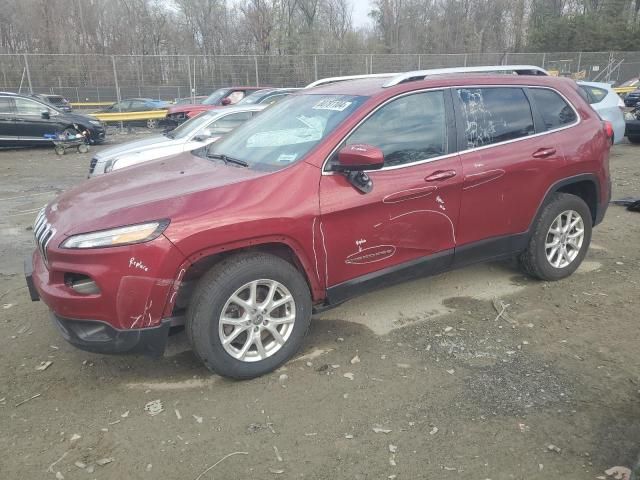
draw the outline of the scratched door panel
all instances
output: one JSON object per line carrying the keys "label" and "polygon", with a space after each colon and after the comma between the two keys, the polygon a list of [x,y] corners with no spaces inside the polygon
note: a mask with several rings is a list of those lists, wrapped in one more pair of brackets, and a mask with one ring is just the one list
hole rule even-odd
{"label": "scratched door panel", "polygon": [[[454,96],[460,126],[460,144],[463,181],[462,185],[461,206],[457,240],[459,246],[494,237],[518,233],[526,229],[525,223],[532,217],[523,218],[521,205],[534,203],[534,199],[545,195],[539,191],[546,184],[548,177],[545,167],[563,156],[553,134],[535,136],[536,131],[533,112],[529,101],[522,88],[504,87],[493,87],[479,88],[471,87],[457,90]],[[534,153],[546,147],[556,150],[549,158],[535,158]]]}
{"label": "scratched door panel", "polygon": [[[373,192],[362,194],[349,184],[343,175],[335,174],[322,177],[320,189],[321,229],[327,256],[327,285],[332,286],[363,275],[449,249],[454,249],[459,210],[461,181],[459,157],[455,156],[403,168],[368,173],[374,183]],[[424,181],[428,177],[440,171],[456,171],[456,176],[435,181]]]}

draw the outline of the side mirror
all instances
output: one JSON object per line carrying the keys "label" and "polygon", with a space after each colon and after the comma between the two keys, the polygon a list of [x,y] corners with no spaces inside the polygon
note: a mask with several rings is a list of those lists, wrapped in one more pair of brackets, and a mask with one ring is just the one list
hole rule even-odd
{"label": "side mirror", "polygon": [[351,185],[362,193],[369,193],[373,188],[373,183],[370,177],[366,174],[365,170],[374,170],[382,168],[384,164],[384,155],[381,149],[374,146],[363,144],[353,144],[342,147],[338,152],[338,164],[334,166],[334,170],[344,173],[347,179]]}
{"label": "side mirror", "polygon": [[212,134],[211,130],[207,128],[197,135],[193,137],[193,140],[200,142],[206,141],[212,137]]}
{"label": "side mirror", "polygon": [[381,149],[374,146],[363,144],[353,144],[351,145],[346,145],[338,151],[338,164],[334,166],[334,170],[346,172],[351,171],[376,170],[382,168],[384,164],[384,155]]}
{"label": "side mirror", "polygon": [[227,106],[231,104],[231,100],[227,97],[227,98],[222,99],[221,103],[223,106]]}
{"label": "side mirror", "polygon": [[47,110],[45,110],[41,112],[41,117],[44,119],[50,119],[50,112]]}

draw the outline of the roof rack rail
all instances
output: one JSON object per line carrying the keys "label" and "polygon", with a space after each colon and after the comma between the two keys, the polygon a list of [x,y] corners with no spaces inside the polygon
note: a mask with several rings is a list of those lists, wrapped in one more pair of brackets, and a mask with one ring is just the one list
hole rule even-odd
{"label": "roof rack rail", "polygon": [[382,86],[386,88],[410,81],[422,80],[429,76],[458,73],[492,73],[503,72],[507,73],[511,72],[520,75],[550,75],[547,71],[540,67],[529,65],[500,65],[496,66],[454,67],[406,72],[397,75]]}
{"label": "roof rack rail", "polygon": [[307,85],[305,89],[323,85],[345,81],[352,80],[371,78],[378,78],[395,77],[401,74],[395,73],[380,73],[378,74],[370,74],[356,75],[325,78],[317,80]]}

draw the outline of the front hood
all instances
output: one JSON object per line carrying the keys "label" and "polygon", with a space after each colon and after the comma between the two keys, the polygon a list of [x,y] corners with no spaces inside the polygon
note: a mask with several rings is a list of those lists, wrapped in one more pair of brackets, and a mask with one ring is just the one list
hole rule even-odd
{"label": "front hood", "polygon": [[106,160],[125,154],[137,153],[139,151],[143,149],[155,148],[159,148],[171,145],[177,142],[176,140],[165,136],[153,136],[153,137],[142,139],[121,144],[102,150],[94,156],[100,160]]}
{"label": "front hood", "polygon": [[47,207],[47,219],[58,232],[68,235],[99,230],[164,218],[172,219],[183,211],[191,196],[204,192],[210,193],[214,190],[266,174],[248,169],[225,165],[221,162],[209,160],[187,153],[149,162],[88,180],[61,195]]}

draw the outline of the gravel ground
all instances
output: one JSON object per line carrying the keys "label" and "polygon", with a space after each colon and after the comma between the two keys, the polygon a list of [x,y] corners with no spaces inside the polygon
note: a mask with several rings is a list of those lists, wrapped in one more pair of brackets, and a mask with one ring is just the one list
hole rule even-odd
{"label": "gravel ground", "polygon": [[[492,263],[388,288],[359,298],[316,317],[302,354],[277,372],[252,381],[234,382],[210,375],[194,357],[181,334],[174,338],[165,358],[92,355],[67,345],[49,322],[45,305],[29,301],[22,274],[22,258],[34,248],[29,229],[37,210],[58,193],[85,178],[91,154],[71,153],[59,158],[49,149],[0,151],[0,451],[2,479],[87,479],[338,478],[361,479],[402,478],[521,479],[585,479],[603,476],[606,468],[634,463],[640,446],[640,386],[637,325],[640,307],[640,215],[612,205],[603,224],[594,231],[592,247],[582,268],[570,278],[557,283],[536,282],[522,275],[512,262]],[[615,197],[640,194],[640,147],[623,144],[614,148],[611,161]],[[159,399],[164,410],[152,417],[144,405]],[[131,139],[129,135],[111,136],[110,143]],[[42,362],[54,362],[45,370],[35,369]],[[496,318],[504,304],[506,314]]]}

